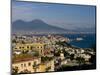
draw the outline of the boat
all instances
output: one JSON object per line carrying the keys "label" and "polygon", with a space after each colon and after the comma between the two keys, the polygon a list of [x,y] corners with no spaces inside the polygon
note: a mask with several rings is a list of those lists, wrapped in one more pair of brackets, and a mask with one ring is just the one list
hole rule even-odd
{"label": "boat", "polygon": [[76,41],[80,41],[84,39],[82,38],[76,38]]}

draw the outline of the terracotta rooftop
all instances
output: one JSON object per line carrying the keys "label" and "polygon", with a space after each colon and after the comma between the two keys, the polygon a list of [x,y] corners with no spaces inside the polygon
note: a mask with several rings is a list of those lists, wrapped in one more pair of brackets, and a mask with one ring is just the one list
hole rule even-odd
{"label": "terracotta rooftop", "polygon": [[22,62],[31,61],[35,59],[38,59],[40,57],[27,57],[23,58],[18,58],[20,59],[16,58],[18,59],[14,59],[13,58],[12,63],[18,63]]}

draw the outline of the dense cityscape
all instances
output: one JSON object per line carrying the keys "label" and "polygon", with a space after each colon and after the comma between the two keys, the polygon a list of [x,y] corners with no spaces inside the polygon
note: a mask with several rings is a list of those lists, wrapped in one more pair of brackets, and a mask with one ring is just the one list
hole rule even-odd
{"label": "dense cityscape", "polygon": [[[12,37],[12,72],[13,74],[20,73],[30,73],[47,72],[62,71],[77,70],[81,70],[82,68],[82,66],[87,65],[87,66],[83,68],[86,69],[87,67],[88,66],[92,66],[89,68],[94,69],[95,67],[95,55],[96,55],[95,51],[95,47],[91,48],[80,48],[70,45],[69,42],[71,41],[70,38],[66,38],[60,35],[56,34],[39,35],[25,35],[13,34]],[[82,39],[76,39],[76,41],[80,41]],[[74,67],[78,67],[76,69],[72,68]],[[80,67],[81,65],[81,69]]]}
{"label": "dense cityscape", "polygon": [[12,70],[11,68],[12,75],[21,74],[32,74],[36,73],[55,72],[70,71],[81,70],[85,70],[96,69],[96,6],[82,5],[66,4],[46,3],[38,2],[34,2],[20,1],[12,0],[12,10],[11,35],[11,49],[12,65],[11,63]]}

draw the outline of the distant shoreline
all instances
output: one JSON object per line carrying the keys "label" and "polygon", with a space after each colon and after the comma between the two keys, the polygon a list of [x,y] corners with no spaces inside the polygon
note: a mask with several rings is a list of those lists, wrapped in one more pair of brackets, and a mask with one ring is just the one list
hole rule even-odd
{"label": "distant shoreline", "polygon": [[22,35],[20,34],[24,35],[28,35],[26,34],[31,35],[50,35],[48,34],[52,35],[56,35],[69,34],[97,34],[94,32],[62,32],[64,33],[56,32],[29,32],[25,31],[21,32],[20,31],[16,32],[11,32],[12,36],[14,34],[18,34]]}

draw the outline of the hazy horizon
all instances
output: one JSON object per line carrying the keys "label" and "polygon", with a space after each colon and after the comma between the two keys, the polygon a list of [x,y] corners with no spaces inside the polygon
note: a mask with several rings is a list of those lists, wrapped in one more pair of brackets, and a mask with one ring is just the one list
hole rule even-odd
{"label": "hazy horizon", "polygon": [[95,21],[96,13],[96,7],[94,6],[80,5],[64,4],[55,4],[43,3],[29,2],[25,2],[13,1],[12,4],[12,22],[19,20],[22,20],[26,22],[27,21],[31,21],[37,19],[43,20],[45,22],[52,26],[54,26],[66,29],[91,29],[95,30],[95,25],[96,19]]}

